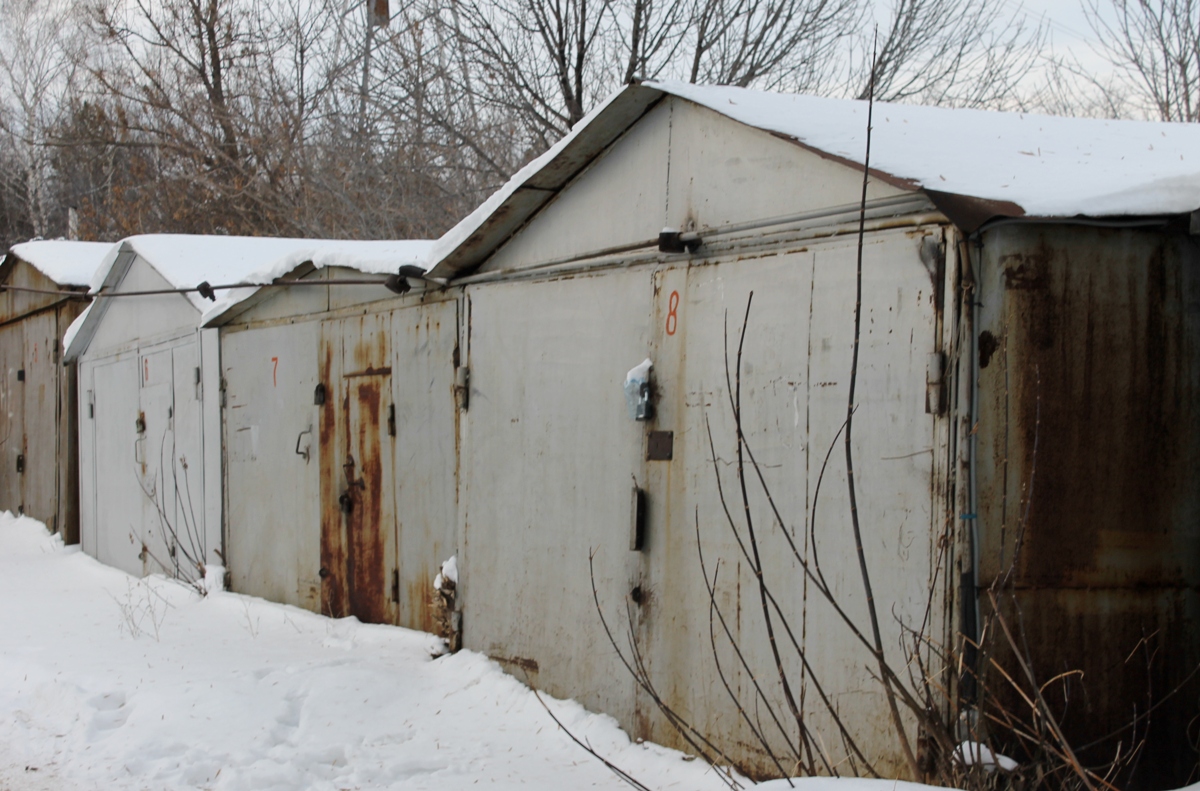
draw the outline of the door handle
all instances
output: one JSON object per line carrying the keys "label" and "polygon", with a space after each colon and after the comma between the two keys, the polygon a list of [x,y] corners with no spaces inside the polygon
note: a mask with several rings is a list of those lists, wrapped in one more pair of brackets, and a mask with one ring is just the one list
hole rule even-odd
{"label": "door handle", "polygon": [[309,428],[299,433],[298,438],[297,436],[295,451],[296,455],[302,456],[307,463],[310,457],[310,450],[308,446],[301,450],[300,445],[302,439],[305,434],[311,434],[312,430],[311,425]]}

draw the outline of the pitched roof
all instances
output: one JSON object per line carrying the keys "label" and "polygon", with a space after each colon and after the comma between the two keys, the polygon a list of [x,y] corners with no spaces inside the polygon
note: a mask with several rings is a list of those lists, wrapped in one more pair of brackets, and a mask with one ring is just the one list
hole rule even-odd
{"label": "pitched roof", "polygon": [[[942,205],[963,198],[975,208],[973,226],[990,216],[1091,217],[1179,214],[1200,209],[1200,124],[1104,120],[876,103],[873,117],[871,168],[874,176],[906,189],[923,190]],[[786,139],[827,158],[862,168],[868,115],[866,102],[671,82],[649,82],[627,87],[607,98],[551,149],[528,164],[487,201],[438,240],[430,257],[433,276],[452,277],[469,272],[548,202],[593,159],[664,96],[676,96],[708,108],[731,119]]]}
{"label": "pitched roof", "polygon": [[[316,268],[337,267],[352,269],[365,274],[388,274],[396,272],[401,265],[427,266],[427,257],[434,242],[425,240],[352,241],[308,240],[310,246],[298,248],[246,275],[241,282],[257,284],[267,284],[294,271],[300,264],[309,263]],[[250,286],[226,291],[204,309],[200,323],[207,325],[260,292],[261,286]]]}
{"label": "pitched roof", "polygon": [[86,286],[113,246],[109,243],[62,240],[36,240],[15,245],[10,250],[10,254],[25,261],[51,280],[61,286]]}
{"label": "pitched roof", "polygon": [[[366,273],[394,272],[400,265],[424,260],[431,243],[418,241],[368,241],[156,234],[128,237],[112,247],[90,280],[90,293],[117,287],[136,257],[141,257],[175,288],[192,288],[205,281],[213,285],[252,284],[263,285],[308,260],[319,266],[347,266]],[[111,300],[99,299],[93,301],[63,335],[67,359],[76,357],[84,351]],[[257,292],[258,288],[250,286],[224,292],[217,303],[210,303],[194,291],[184,295],[200,314],[211,315],[216,304],[221,304],[225,310]]]}

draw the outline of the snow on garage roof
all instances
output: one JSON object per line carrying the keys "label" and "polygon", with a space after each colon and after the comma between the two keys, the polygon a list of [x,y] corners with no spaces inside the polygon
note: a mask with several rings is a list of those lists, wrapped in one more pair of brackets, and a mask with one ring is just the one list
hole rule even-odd
{"label": "snow on garage roof", "polygon": [[[193,288],[205,280],[213,285],[264,284],[308,260],[319,266],[348,266],[370,274],[395,271],[401,264],[416,263],[423,265],[431,242],[413,241],[366,241],[160,234],[128,237],[112,247],[90,280],[90,293],[114,289],[121,281],[135,257],[141,257],[175,288]],[[92,302],[63,335],[67,359],[75,358],[84,351],[110,300],[100,299]],[[201,314],[214,305],[195,292],[184,294]],[[233,289],[233,304],[252,295],[257,288]]]}
{"label": "snow on garage roof", "polygon": [[10,250],[10,254],[25,261],[51,280],[61,286],[86,286],[90,284],[93,275],[113,246],[111,243],[62,240],[36,240],[15,245]]}
{"label": "snow on garage roof", "polygon": [[[871,167],[913,183],[916,187],[1017,204],[1029,215],[1047,217],[1180,214],[1200,208],[1200,124],[1070,118],[1031,114],[876,103],[873,119]],[[762,92],[745,89],[666,82],[647,85],[706,107],[748,125],[787,136],[821,152],[861,165],[866,142],[867,102]]]}
{"label": "snow on garage roof", "polygon": [[[311,263],[318,269],[326,267],[344,267],[368,274],[388,274],[396,272],[401,265],[428,266],[427,259],[433,242],[424,240],[370,241],[334,241],[310,240],[310,245],[292,251],[244,277],[242,283],[265,284],[290,273],[303,263]],[[257,286],[248,286],[218,294],[218,299],[204,310],[201,322],[206,325],[262,290]]]}
{"label": "snow on garage roof", "polygon": [[[874,173],[899,187],[986,202],[980,222],[989,216],[1088,217],[1179,214],[1200,209],[1200,124],[1101,120],[877,103],[873,118],[871,166]],[[610,96],[545,153],[529,163],[487,201],[438,240],[430,256],[433,276],[452,277],[468,273],[535,213],[658,100],[671,94],[746,124],[794,141],[820,155],[861,168],[865,147],[867,102],[665,81],[631,85]]]}

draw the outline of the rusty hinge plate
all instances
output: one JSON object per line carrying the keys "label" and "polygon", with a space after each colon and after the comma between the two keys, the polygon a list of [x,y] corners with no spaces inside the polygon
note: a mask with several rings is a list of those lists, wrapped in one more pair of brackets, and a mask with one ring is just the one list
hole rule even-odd
{"label": "rusty hinge plate", "polygon": [[651,431],[648,436],[647,447],[647,460],[672,460],[673,456],[673,431]]}

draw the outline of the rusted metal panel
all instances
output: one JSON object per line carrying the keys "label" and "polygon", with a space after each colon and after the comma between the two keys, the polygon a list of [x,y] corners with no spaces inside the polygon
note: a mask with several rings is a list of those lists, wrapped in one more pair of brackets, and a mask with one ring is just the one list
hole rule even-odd
{"label": "rusted metal panel", "polygon": [[323,326],[323,343],[333,355],[340,351],[337,379],[331,379],[322,422],[322,471],[333,479],[323,484],[321,551],[323,579],[322,610],[336,617],[351,615],[370,623],[397,623],[398,608],[392,585],[396,560],[396,522],[392,467],[394,438],[387,434],[386,394],[390,391],[390,314],[370,314],[360,317],[326,322]]}
{"label": "rusted metal panel", "polygon": [[435,628],[432,580],[442,562],[455,552],[457,532],[457,457],[454,379],[457,339],[456,304],[453,300],[436,300],[352,318],[327,320],[321,328],[319,377],[329,396],[320,410],[321,534],[322,611],[335,616],[354,615],[364,620],[430,630]]}
{"label": "rusted metal panel", "polygon": [[[1084,670],[1063,716],[1064,728],[1076,744],[1089,744],[1130,723],[1133,713],[1176,686],[1200,661],[1200,635],[1193,626],[1200,606],[1200,386],[1200,256],[1193,238],[1176,231],[1010,225],[985,233],[982,260],[980,351],[980,473],[981,586],[1008,579],[1023,613],[1008,612],[1023,625],[1033,666],[1043,679],[1068,670]],[[1134,787],[1170,787],[1186,783],[1196,758],[1185,735],[1197,714],[1195,681],[1153,715]],[[1083,754],[1085,762],[1112,754],[1116,741],[1101,741]]]}

